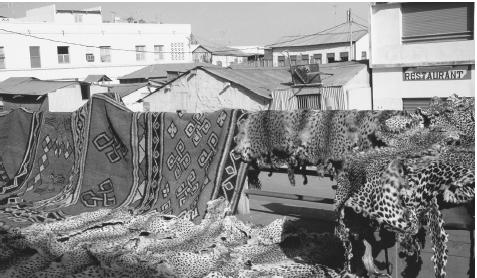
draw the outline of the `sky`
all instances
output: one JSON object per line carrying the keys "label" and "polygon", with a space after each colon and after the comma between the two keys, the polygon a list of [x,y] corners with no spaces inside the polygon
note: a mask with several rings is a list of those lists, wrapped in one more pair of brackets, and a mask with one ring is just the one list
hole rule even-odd
{"label": "sky", "polygon": [[[214,44],[234,46],[264,45],[275,42],[282,36],[312,34],[339,24],[346,21],[346,10],[351,9],[352,15],[358,23],[366,25],[369,20],[369,2],[269,2],[158,2],[65,2],[55,2],[57,9],[80,9],[101,6],[103,13],[103,20],[111,20],[113,13],[122,18],[127,18],[131,16],[137,19],[143,19],[149,22],[176,23],[191,24],[192,32],[200,42]],[[0,2],[0,15],[10,17],[23,17],[27,9],[53,4],[49,2],[13,2]]]}

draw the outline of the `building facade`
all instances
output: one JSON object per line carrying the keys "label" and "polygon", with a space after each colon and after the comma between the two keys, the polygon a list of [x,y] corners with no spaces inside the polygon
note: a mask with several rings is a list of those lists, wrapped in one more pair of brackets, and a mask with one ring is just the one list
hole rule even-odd
{"label": "building facade", "polygon": [[372,69],[373,103],[374,109],[402,109],[411,110],[419,106],[426,106],[433,96],[444,98],[454,94],[465,97],[475,97],[475,47],[473,21],[474,15],[474,3],[432,3],[378,3],[371,6],[371,48],[370,65]]}
{"label": "building facade", "polygon": [[367,27],[358,24],[353,22],[348,22],[336,26],[327,31],[321,32],[313,35],[303,36],[290,36],[282,38],[277,42],[266,46],[265,51],[265,60],[272,60],[273,66],[288,66],[290,62],[292,65],[301,64],[309,64],[311,63],[324,64],[336,62],[342,62],[354,60],[364,60],[368,59],[369,53],[369,37]]}
{"label": "building facade", "polygon": [[152,64],[165,63],[183,63],[192,61],[189,40],[191,33],[191,24],[162,24],[106,23],[102,22],[101,8],[95,8],[84,10],[59,10],[53,5],[35,9],[29,10],[24,18],[0,20],[0,56],[0,81],[9,77],[22,76],[31,76],[43,79],[68,79],[77,78],[81,81],[91,74],[106,74],[114,80],[118,77]]}
{"label": "building facade", "polygon": [[202,45],[198,45],[192,52],[193,57],[193,61],[197,63],[208,63],[219,66],[223,67],[227,67],[233,64],[240,64],[247,63],[249,59],[258,56],[252,53],[247,53],[238,49],[233,48],[229,47],[218,47]]}

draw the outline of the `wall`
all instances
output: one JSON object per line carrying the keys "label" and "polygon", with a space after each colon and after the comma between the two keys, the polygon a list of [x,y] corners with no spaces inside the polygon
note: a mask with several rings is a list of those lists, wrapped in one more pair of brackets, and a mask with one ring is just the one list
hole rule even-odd
{"label": "wall", "polygon": [[364,60],[369,59],[370,55],[370,50],[369,46],[370,44],[370,40],[369,33],[365,35],[358,40],[356,42],[354,46],[355,51],[355,55],[356,55],[354,60],[363,60],[361,54],[362,54],[362,51],[366,51],[366,57]]}
{"label": "wall", "polygon": [[342,87],[345,92],[347,97],[347,109],[354,110],[352,109],[363,110],[372,110],[372,99],[370,81],[370,77],[367,66],[365,67]]}
{"label": "wall", "polygon": [[126,106],[130,109],[135,112],[143,112],[143,105],[144,104],[136,102],[146,96],[150,93],[147,86],[144,86],[136,91],[124,97],[122,97],[122,100]]}
{"label": "wall", "polygon": [[[101,24],[102,22],[102,15],[100,14],[95,14],[73,13],[56,13],[55,20],[56,23],[61,24]],[[77,23],[76,21],[75,23],[75,15],[81,15],[82,19],[82,21]]]}
{"label": "wall", "polygon": [[400,8],[401,4],[378,4],[371,7],[371,46],[372,50],[371,63],[371,67],[375,68],[383,65],[402,64],[414,64],[418,65],[424,63],[440,63],[460,61],[475,61],[475,44],[474,40],[454,41],[443,41],[420,43],[401,43],[401,12]]}
{"label": "wall", "polygon": [[[310,61],[313,57],[313,54],[322,54],[322,64],[327,64],[326,53],[335,53],[335,61],[340,61],[340,52],[349,52],[349,43],[338,43],[336,44],[319,45],[311,46],[289,47],[285,47],[273,48],[273,65],[278,67],[278,56],[285,56],[288,60],[286,52],[288,50],[289,55],[297,55],[308,54]],[[360,51],[367,51],[369,54],[369,38],[366,40],[367,34],[358,40],[359,44],[353,44],[353,52],[355,47],[359,54],[359,55],[357,60],[361,60]]]}
{"label": "wall", "polygon": [[227,67],[231,65],[232,64],[242,63],[248,59],[247,57],[228,56],[226,56],[212,55],[212,64],[217,65],[217,64],[220,60],[222,67]]}
{"label": "wall", "polygon": [[80,86],[79,84],[77,85],[72,85],[59,89],[56,91],[48,94],[48,104],[50,112],[70,112],[74,111],[80,107],[88,101],[82,99]]}
{"label": "wall", "polygon": [[[146,60],[137,62],[135,50],[130,52],[111,50],[111,63],[100,62],[100,49],[73,45],[69,45],[70,64],[58,64],[57,46],[67,46],[65,44],[7,33],[0,31],[0,46],[4,46],[6,69],[0,69],[0,82],[12,76],[31,76],[44,79],[78,78],[82,80],[89,74],[105,74],[114,79],[151,64],[160,63],[192,62],[192,57],[190,53],[184,53],[184,60],[172,60],[171,53],[164,53],[164,60],[156,61],[153,53],[145,53]],[[111,48],[134,50],[136,45],[146,45],[146,51],[154,51],[154,45],[164,45],[164,52],[171,52],[171,42],[184,42],[184,52],[190,52],[188,41],[191,31],[191,24],[136,24],[120,23],[86,24],[26,23],[19,23],[5,22],[0,24],[0,28],[18,32],[50,38],[56,40],[96,46],[111,46]],[[41,64],[41,69],[31,69],[29,46],[40,46]],[[94,53],[95,62],[86,62],[86,53]]]}
{"label": "wall", "polygon": [[108,87],[94,84],[91,84],[90,87],[90,96],[91,96],[98,93],[108,93]]}
{"label": "wall", "polygon": [[225,108],[245,109],[254,111],[267,109],[270,101],[255,95],[242,88],[233,85],[226,86],[227,82],[214,77],[202,70],[197,70],[195,75],[188,74],[172,82],[170,91],[165,92],[165,88],[161,88],[159,91],[144,99],[145,102],[149,102],[150,107],[150,111],[161,112],[174,112],[177,110],[185,110],[188,112],[199,112],[214,111]]}
{"label": "wall", "polygon": [[374,109],[396,109],[400,110],[403,108],[402,103],[402,98],[410,98],[443,97],[447,97],[454,93],[460,96],[471,97],[475,97],[475,66],[471,66],[471,80],[449,80],[403,81],[403,77],[402,68],[383,68],[373,69],[373,83]]}
{"label": "wall", "polygon": [[56,9],[55,5],[48,5],[50,6],[45,6],[33,9],[27,10],[26,13],[26,17],[22,18],[19,18],[19,20],[28,20],[38,22],[53,22],[55,19]]}

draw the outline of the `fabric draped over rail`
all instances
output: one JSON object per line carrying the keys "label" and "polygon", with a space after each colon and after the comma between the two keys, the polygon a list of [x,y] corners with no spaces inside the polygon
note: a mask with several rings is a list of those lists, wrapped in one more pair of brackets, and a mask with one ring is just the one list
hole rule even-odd
{"label": "fabric draped over rail", "polygon": [[95,95],[89,102],[73,113],[32,112],[22,109],[0,112],[0,222],[16,226],[25,226],[35,222],[61,219],[68,215],[74,215],[103,208],[127,208],[135,213],[144,213],[153,210],[167,214],[183,215],[196,222],[203,218],[206,208],[206,202],[224,195],[234,207],[238,201],[246,167],[233,152],[237,118],[243,113],[238,110],[221,110],[209,113],[134,113],[114,100],[113,96]]}
{"label": "fabric draped over rail", "polygon": [[285,89],[276,90],[272,92],[272,102],[269,110],[284,110],[289,111],[297,109],[331,110],[347,110],[348,108],[347,98],[344,90],[342,86],[336,86],[332,87],[305,87]]}

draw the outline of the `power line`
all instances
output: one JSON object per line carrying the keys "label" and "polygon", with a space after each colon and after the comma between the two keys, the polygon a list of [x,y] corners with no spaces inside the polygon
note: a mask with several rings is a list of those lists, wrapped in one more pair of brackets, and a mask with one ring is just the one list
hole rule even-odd
{"label": "power line", "polygon": [[[32,38],[49,41],[57,43],[79,46],[83,47],[92,48],[105,49],[101,46],[90,45],[72,42],[57,40],[43,37],[37,36],[30,34],[23,33],[0,28],[0,31],[4,31],[4,32]],[[113,48],[109,47],[108,49],[118,51],[132,52],[139,53],[148,53],[161,54],[167,53],[182,54],[186,53],[189,54],[194,52],[188,51],[158,51],[160,52],[152,51],[145,51],[147,50],[140,51],[131,49]],[[212,51],[215,53],[225,53],[230,52],[236,49],[231,49],[229,50],[222,50]],[[249,48],[245,48],[240,50],[256,49],[256,47],[251,47]]]}
{"label": "power line", "polygon": [[287,43],[285,42],[290,42],[305,38],[316,35],[323,34],[321,33],[326,32],[337,28],[341,26],[346,24],[347,23],[344,23],[337,25],[327,29],[321,31],[317,33],[301,36],[297,38],[286,41],[283,41],[272,44],[266,45],[268,46],[272,46],[278,44]]}
{"label": "power line", "polygon": [[357,25],[362,27],[364,31],[365,30],[368,31],[368,27],[359,23],[352,20],[353,23],[357,24]]}
{"label": "power line", "polygon": [[[368,21],[362,18],[357,15],[355,15],[354,14],[353,19],[358,19],[364,23],[369,24]],[[355,17],[357,18],[354,18]]]}
{"label": "power line", "polygon": [[365,22],[368,23],[368,20],[365,19],[357,15],[358,14],[352,14],[361,20],[363,21],[361,22]]}

